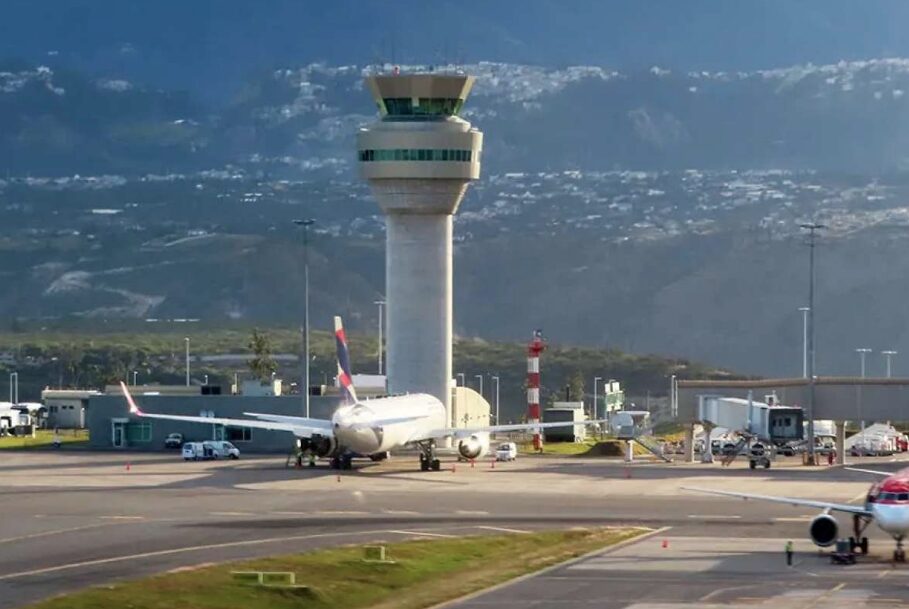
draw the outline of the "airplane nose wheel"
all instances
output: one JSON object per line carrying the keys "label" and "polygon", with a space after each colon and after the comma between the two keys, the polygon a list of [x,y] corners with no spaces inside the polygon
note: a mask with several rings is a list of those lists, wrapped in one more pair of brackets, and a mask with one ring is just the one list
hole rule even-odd
{"label": "airplane nose wheel", "polygon": [[897,547],[893,554],[893,558],[894,562],[902,563],[906,562],[906,557],[902,539],[897,539]]}

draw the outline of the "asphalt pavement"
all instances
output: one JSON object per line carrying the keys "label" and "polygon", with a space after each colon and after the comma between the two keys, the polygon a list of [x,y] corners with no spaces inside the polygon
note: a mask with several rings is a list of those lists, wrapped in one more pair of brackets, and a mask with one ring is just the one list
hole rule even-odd
{"label": "asphalt pavement", "polygon": [[[255,458],[232,462],[183,462],[174,454],[138,455],[65,451],[4,453],[0,490],[4,512],[0,524],[0,607],[14,607],[79,588],[204,564],[352,543],[391,542],[409,538],[492,534],[574,526],[632,525],[661,530],[656,536],[478,597],[458,606],[508,605],[529,597],[545,601],[539,606],[676,607],[688,602],[750,605],[787,594],[822,594],[826,606],[840,598],[863,599],[879,607],[887,599],[909,600],[895,585],[903,568],[889,565],[892,541],[872,530],[872,555],[857,567],[831,568],[805,537],[812,510],[699,495],[682,490],[681,486],[697,486],[854,502],[860,501],[871,480],[866,475],[835,468],[780,467],[752,472],[747,466],[624,464],[613,460],[573,458],[523,458],[508,464],[446,462],[441,472],[418,472],[408,456],[377,464],[360,464],[355,471],[338,473],[324,468],[287,469],[282,458]],[[802,562],[796,570],[782,567],[782,545],[788,538],[796,541]],[[875,468],[893,469],[900,465],[886,459],[875,462]]]}

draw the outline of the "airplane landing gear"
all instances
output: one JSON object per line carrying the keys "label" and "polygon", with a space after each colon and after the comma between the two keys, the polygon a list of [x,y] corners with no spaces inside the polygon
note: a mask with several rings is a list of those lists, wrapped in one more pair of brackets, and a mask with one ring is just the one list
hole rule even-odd
{"label": "airplane landing gear", "polygon": [[441,467],[440,461],[435,454],[435,446],[434,442],[430,441],[419,444],[420,451],[420,465],[421,471],[440,471]]}
{"label": "airplane landing gear", "polygon": [[897,548],[894,550],[893,559],[894,562],[902,563],[906,562],[906,556],[905,551],[903,548],[903,539],[898,537],[897,542]]}
{"label": "airplane landing gear", "polygon": [[850,550],[855,551],[858,547],[863,555],[867,555],[869,550],[869,545],[868,538],[863,536],[863,532],[870,522],[869,518],[857,514],[853,516],[853,522],[854,536],[850,538]]}

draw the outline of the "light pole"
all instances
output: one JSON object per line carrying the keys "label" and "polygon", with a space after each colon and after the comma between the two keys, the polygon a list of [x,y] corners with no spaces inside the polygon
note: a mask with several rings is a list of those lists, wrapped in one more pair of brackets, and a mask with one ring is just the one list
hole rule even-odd
{"label": "light pole", "polygon": [[887,350],[880,352],[885,356],[886,360],[886,377],[891,379],[892,374],[892,370],[891,366],[892,362],[891,360],[892,356],[898,354],[898,352],[894,350]]}
{"label": "light pole", "polygon": [[500,379],[498,375],[490,377],[495,381],[495,424],[498,425],[500,424],[499,417],[500,414],[499,409],[499,385]]}
{"label": "light pole", "polygon": [[466,385],[465,374],[466,373],[457,373],[457,376],[460,380],[460,386],[463,387]]}
{"label": "light pole", "polygon": [[[863,434],[865,429],[865,424],[863,416],[862,391],[863,385],[859,384],[857,388],[857,408],[861,431]],[[861,363],[860,366],[861,378],[864,380],[866,376],[866,369],[865,365],[866,361],[866,354],[873,352],[870,348],[858,348],[854,350],[859,354]],[[864,443],[864,435],[862,437]]]}
{"label": "light pole", "polygon": [[209,376],[208,374],[204,374],[204,385],[207,386],[209,382]]}
{"label": "light pole", "polygon": [[598,389],[599,383],[602,379],[602,377],[595,377],[593,384],[593,419],[595,420],[597,419],[598,403],[597,401],[598,397]]}
{"label": "light pole", "polygon": [[293,221],[295,225],[303,227],[303,246],[304,282],[303,339],[303,376],[302,389],[305,417],[310,418],[310,398],[309,394],[310,380],[310,355],[309,330],[309,229],[314,223],[314,219],[298,220]]}
{"label": "light pole", "polygon": [[809,265],[808,340],[808,372],[809,388],[808,411],[808,448],[809,452],[808,465],[816,465],[816,457],[814,437],[814,408],[816,393],[815,355],[815,321],[816,309],[814,300],[815,294],[815,249],[817,232],[826,227],[818,223],[808,223],[799,225],[802,229],[808,231]]}
{"label": "light pole", "polygon": [[383,324],[384,320],[383,313],[383,308],[386,303],[384,300],[374,301],[374,304],[378,305],[378,374],[383,375],[383,353],[384,349],[383,332]]}
{"label": "light pole", "polygon": [[188,388],[190,385],[190,338],[186,337],[184,338],[185,344],[185,384]]}
{"label": "light pole", "polygon": [[137,385],[137,379],[138,371],[134,371],[136,370],[132,371],[132,385],[135,386]]}
{"label": "light pole", "polygon": [[803,320],[803,378],[807,378],[808,374],[808,313],[811,309],[808,307],[800,307],[798,310],[802,312]]}
{"label": "light pole", "polygon": [[10,402],[14,404],[18,404],[18,372],[13,372],[9,374],[10,389],[9,387],[10,395]]}
{"label": "light pole", "polygon": [[479,393],[482,398],[483,394],[483,375],[479,374],[475,375],[479,382]]}

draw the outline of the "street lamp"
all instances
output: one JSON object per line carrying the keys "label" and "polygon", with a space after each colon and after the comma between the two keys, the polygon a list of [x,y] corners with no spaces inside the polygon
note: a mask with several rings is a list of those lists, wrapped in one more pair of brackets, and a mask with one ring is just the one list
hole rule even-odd
{"label": "street lamp", "polygon": [[803,315],[803,378],[807,378],[808,374],[808,313],[811,309],[808,307],[800,307],[799,310]]}
{"label": "street lamp", "polygon": [[479,382],[479,393],[482,398],[483,394],[483,375],[479,374],[475,375]]}
{"label": "street lamp", "polygon": [[898,352],[894,350],[886,350],[881,352],[886,358],[886,377],[891,379],[892,373],[891,375],[892,370],[891,365],[892,361],[891,360],[892,356],[898,354]]}
{"label": "street lamp", "polygon": [[18,372],[13,372],[9,374],[10,389],[9,387],[10,395],[10,402],[14,404],[18,404]]}
{"label": "street lamp", "polygon": [[460,386],[463,387],[466,385],[465,374],[466,373],[457,373],[457,376],[460,380]]}
{"label": "street lamp", "polygon": [[206,387],[209,383],[209,376],[208,374],[204,374],[204,384]]}
{"label": "street lamp", "polygon": [[602,377],[595,377],[593,385],[593,419],[596,420],[597,418],[598,404],[597,400],[598,398],[598,389],[599,383],[602,379]]}
{"label": "street lamp", "polygon": [[136,370],[132,371],[132,385],[135,386],[137,385],[137,379],[138,371],[134,371]]}
{"label": "street lamp", "polygon": [[190,338],[186,337],[184,338],[185,344],[185,384],[188,388],[190,385]]}
{"label": "street lamp", "polygon": [[[857,386],[857,407],[861,430],[864,434],[865,425],[862,408],[862,395],[863,383]],[[869,348],[858,348],[854,350],[860,355],[861,367],[860,365],[861,374],[861,378],[865,380],[866,374],[865,359],[867,354],[873,351]],[[864,443],[864,436],[862,436],[863,440]]]}
{"label": "street lamp", "polygon": [[495,380],[495,421],[496,425],[500,425],[499,416],[499,385],[500,379],[498,375],[496,375],[491,377],[494,382]]}
{"label": "street lamp", "polygon": [[302,391],[304,403],[304,411],[306,419],[310,417],[310,398],[309,394],[310,380],[310,355],[309,332],[309,229],[314,223],[314,219],[292,220],[295,225],[303,227],[303,251],[304,273],[304,299],[303,322],[303,376]]}
{"label": "street lamp", "polygon": [[383,308],[387,303],[383,300],[378,300],[373,302],[378,306],[378,374],[383,375],[383,353],[384,349],[383,332],[383,323],[384,319],[383,314]]}
{"label": "street lamp", "polygon": [[808,372],[809,388],[808,411],[808,448],[809,454],[808,465],[816,465],[816,458],[814,438],[814,408],[816,393],[815,355],[815,321],[816,309],[814,300],[815,294],[815,252],[817,232],[826,227],[818,223],[806,223],[799,225],[801,229],[808,231],[809,261],[809,282],[808,325]]}

